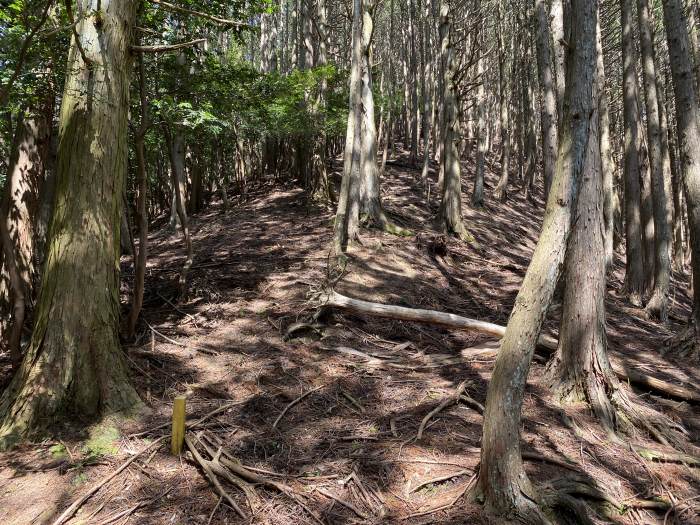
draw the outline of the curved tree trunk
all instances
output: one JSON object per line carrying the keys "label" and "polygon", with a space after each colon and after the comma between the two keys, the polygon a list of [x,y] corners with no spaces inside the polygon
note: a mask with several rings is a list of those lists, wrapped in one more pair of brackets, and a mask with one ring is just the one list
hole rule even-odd
{"label": "curved tree trunk", "polygon": [[141,402],[129,382],[118,339],[119,293],[119,224],[122,208],[122,191],[126,169],[130,58],[129,45],[138,2],[128,0],[98,4],[91,0],[81,0],[83,11],[99,10],[101,24],[95,24],[96,16],[87,17],[78,24],[77,31],[90,64],[84,62],[74,40],[71,47],[61,111],[55,206],[50,228],[42,290],[30,346],[18,371],[0,399],[0,447],[6,447],[38,427],[50,424],[65,414],[74,413],[86,416],[132,408]]}
{"label": "curved tree trunk", "polygon": [[539,240],[513,308],[488,389],[484,421],[478,486],[488,511],[508,519],[531,523],[548,522],[538,507],[538,497],[524,470],[520,450],[520,424],[524,390],[533,353],[563,265],[585,160],[593,105],[592,91],[596,64],[596,42],[597,0],[572,0],[572,37],[569,50],[567,71],[573,81],[566,83],[565,110],[556,170]]}

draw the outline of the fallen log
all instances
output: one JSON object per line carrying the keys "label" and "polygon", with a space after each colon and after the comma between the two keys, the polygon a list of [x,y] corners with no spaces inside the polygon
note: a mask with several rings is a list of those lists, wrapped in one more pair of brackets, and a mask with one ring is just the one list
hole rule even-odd
{"label": "fallen log", "polygon": [[[404,321],[425,323],[449,328],[474,331],[499,338],[505,335],[506,327],[499,325],[454,314],[430,310],[375,303],[348,297],[331,290],[327,293],[321,306],[325,308],[339,308],[353,313]],[[611,363],[614,371],[619,378],[632,384],[676,398],[695,403],[700,403],[700,391],[673,384],[632,369],[628,366],[619,364],[611,355]],[[547,335],[540,335],[537,348],[550,354],[557,350],[557,339]]]}

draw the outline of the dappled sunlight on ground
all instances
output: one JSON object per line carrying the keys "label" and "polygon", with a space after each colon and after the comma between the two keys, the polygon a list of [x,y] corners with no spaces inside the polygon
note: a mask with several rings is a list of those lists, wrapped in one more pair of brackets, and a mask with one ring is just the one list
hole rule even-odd
{"label": "dappled sunlight on ground", "polygon": [[[68,428],[61,440],[77,458],[44,468],[34,454],[49,462],[53,440],[1,457],[0,522],[20,524],[41,514],[47,524],[76,497],[157,436],[167,432],[173,396],[187,393],[189,421],[229,403],[228,410],[209,420],[200,431],[245,464],[274,479],[282,479],[305,497],[306,505],[329,523],[481,523],[481,507],[462,501],[436,514],[419,514],[452,501],[463,492],[478,466],[482,419],[477,409],[464,403],[447,407],[427,423],[422,440],[415,440],[422,419],[464,380],[472,400],[483,405],[498,343],[482,335],[337,312],[285,339],[286,329],[298,322],[311,324],[316,307],[309,292],[325,283],[333,211],[308,203],[298,188],[262,186],[224,215],[218,205],[191,219],[195,257],[186,298],[176,298],[178,272],[185,259],[180,234],[161,229],[152,234],[140,339],[125,348],[137,387],[151,414],[120,429],[118,453],[100,458],[96,465],[75,467],[85,435]],[[434,231],[435,195],[429,205],[405,157],[389,162],[383,186],[383,202],[391,218],[417,235],[405,238],[363,229],[362,244],[350,247],[347,273],[337,287],[340,293],[367,300],[450,312],[505,325],[537,238],[544,203],[537,192],[529,203],[515,183],[505,204],[489,199],[496,176],[488,173],[485,209],[470,209],[471,167],[464,165],[464,219],[477,244],[468,245]],[[619,501],[636,497],[673,496],[680,502],[698,494],[698,470],[681,465],[654,463],[610,443],[591,415],[581,407],[560,408],[549,398],[542,362],[534,362],[525,398],[522,442],[529,474],[539,483],[577,471]],[[138,524],[206,523],[214,510],[211,523],[244,523],[226,503],[217,506],[218,496],[186,454],[180,459],[169,456],[164,445],[151,459],[147,453],[86,503],[78,519],[95,514],[94,522],[100,522],[140,502],[130,521]],[[621,296],[623,269],[618,259],[608,295],[610,349],[621,361],[662,378],[698,386],[697,367],[659,352],[664,339],[679,329],[689,307],[686,282],[677,282],[671,324],[665,327],[645,319],[642,310],[629,307]],[[314,523],[314,519],[292,499],[271,489],[259,487],[253,523]],[[697,407],[645,394],[645,399],[697,431]],[[663,523],[663,514],[644,510],[614,517],[617,523]],[[22,491],[48,495],[35,509],[20,508]],[[236,487],[225,485],[239,506],[252,515],[244,494]],[[556,335],[559,305],[554,305],[545,329]],[[130,261],[124,259],[125,295],[132,277]],[[284,408],[311,389],[317,389],[298,402],[274,425]],[[573,418],[584,432],[577,436],[565,422]],[[26,463],[40,466],[41,473],[30,472]],[[637,435],[635,441],[651,444],[648,436]],[[457,474],[414,490],[419,484]]]}

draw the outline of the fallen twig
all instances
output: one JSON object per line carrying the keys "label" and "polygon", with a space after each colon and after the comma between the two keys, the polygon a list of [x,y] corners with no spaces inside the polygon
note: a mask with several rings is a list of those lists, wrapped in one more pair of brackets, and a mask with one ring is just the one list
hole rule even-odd
{"label": "fallen twig", "polygon": [[295,399],[290,403],[286,406],[273,423],[272,428],[275,429],[281,420],[288,411],[290,409],[301,401],[306,397],[312,393],[319,390],[326,385],[322,385],[315,388],[307,391],[300,396]]}
{"label": "fallen twig", "polygon": [[[194,422],[187,425],[189,429],[195,429],[212,417],[234,406],[246,403],[248,400],[244,400],[226,404],[213,410]],[[131,438],[139,437],[145,435],[150,434],[158,430],[169,427],[171,425],[171,421],[167,421],[167,422],[142,432],[131,434],[128,436]]]}
{"label": "fallen twig", "polygon": [[[232,455],[222,448],[220,448],[215,457],[216,463],[227,469],[237,476],[248,482],[257,484],[273,488],[286,495],[298,504],[308,513],[321,525],[325,525],[319,516],[305,505],[296,491],[287,485],[264,477],[249,470],[244,466]],[[211,451],[201,440],[198,435],[197,440],[211,453]]]}
{"label": "fallen twig", "polygon": [[460,470],[460,471],[450,474],[431,479],[421,483],[412,489],[411,488],[410,493],[414,493],[418,491],[425,486],[450,480],[454,478],[468,474],[468,471],[464,470]]}
{"label": "fallen twig", "polygon": [[[405,321],[427,323],[455,329],[470,330],[501,338],[505,335],[506,328],[499,325],[465,317],[459,315],[431,310],[403,307],[370,302],[347,297],[331,290],[326,293],[321,302],[320,307],[339,308],[355,313]],[[665,395],[693,402],[700,403],[700,391],[676,385],[634,370],[624,364],[619,364],[611,355],[611,364],[616,375],[622,379]],[[555,338],[547,335],[540,335],[538,342],[538,348],[545,351],[549,354],[557,350],[558,342]]]}
{"label": "fallen twig", "polygon": [[167,298],[158,292],[157,291],[157,295],[164,300],[174,309],[178,312],[186,316],[192,320],[195,326],[196,328],[197,326],[197,322],[196,318],[192,315],[180,309],[180,308]]}
{"label": "fallen twig", "polygon": [[217,502],[209,516],[207,523],[207,525],[211,525],[212,519],[221,503],[223,499],[221,496],[220,496]]}
{"label": "fallen twig", "polygon": [[316,487],[316,491],[330,499],[335,501],[349,509],[359,516],[361,518],[366,520],[370,518],[355,506],[351,503],[323,489],[319,487]]}
{"label": "fallen twig", "polygon": [[182,343],[168,337],[157,330],[153,326],[146,322],[151,331],[168,342],[175,345],[188,349],[192,349],[207,354],[216,356],[220,354],[213,350],[186,343]]}
{"label": "fallen twig", "polygon": [[223,488],[216,475],[211,468],[211,462],[204,459],[199,453],[192,443],[188,436],[185,436],[185,442],[192,455],[195,460],[201,467],[210,481],[214,486],[220,497],[224,498],[235,511],[244,519],[247,517],[228,493]]}
{"label": "fallen twig", "polygon": [[347,391],[343,390],[341,392],[344,397],[362,413],[366,412],[365,411],[364,407],[351,395],[347,392]]}
{"label": "fallen twig", "polygon": [[458,387],[455,393],[446,398],[434,409],[425,416],[421,422],[416,437],[417,441],[421,440],[426,426],[430,419],[448,406],[459,401],[460,397],[464,392],[467,386],[467,382],[463,381]]}
{"label": "fallen twig", "polygon": [[459,399],[464,402],[469,406],[480,414],[483,415],[485,409],[483,405],[466,394],[462,394]]}
{"label": "fallen twig", "polygon": [[132,514],[137,510],[142,507],[149,504],[159,500],[167,495],[172,489],[171,486],[162,493],[152,498],[143,500],[125,510],[124,510],[113,515],[98,523],[97,525],[108,525],[115,522],[119,519]]}

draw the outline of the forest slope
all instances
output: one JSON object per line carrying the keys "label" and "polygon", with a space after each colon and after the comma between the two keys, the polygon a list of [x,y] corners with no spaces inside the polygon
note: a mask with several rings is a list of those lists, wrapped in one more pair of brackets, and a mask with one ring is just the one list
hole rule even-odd
{"label": "forest slope", "polygon": [[[293,325],[309,322],[316,310],[314,291],[325,284],[333,210],[308,205],[301,190],[267,183],[254,188],[225,215],[216,205],[191,221],[196,252],[189,297],[178,302],[177,279],[184,255],[180,236],[162,228],[152,233],[141,336],[138,344],[126,348],[137,389],[151,413],[126,425],[104,422],[87,433],[67,429],[61,441],[28,445],[0,457],[0,523],[50,523],[76,498],[165,431],[153,428],[169,421],[173,396],[187,393],[189,421],[228,403],[236,403],[206,423],[202,435],[266,477],[278,472],[293,489],[308,497],[307,507],[329,523],[479,523],[481,506],[450,503],[463,492],[478,465],[481,419],[477,404],[483,404],[497,344],[487,336],[395,321],[336,313],[312,328]],[[505,325],[537,238],[543,207],[539,193],[534,207],[514,187],[506,204],[488,199],[483,211],[464,207],[464,222],[477,241],[471,246],[435,232],[432,220],[438,204],[434,194],[428,207],[423,191],[414,182],[417,174],[402,156],[389,163],[383,184],[385,209],[396,222],[416,233],[408,238],[364,230],[361,245],[350,248],[348,270],[335,288],[343,294],[371,301],[433,309]],[[573,407],[563,410],[550,400],[542,360],[533,364],[525,400],[523,446],[528,461],[527,472],[538,483],[576,472],[617,502],[627,506],[657,497],[677,506],[676,523],[692,523],[697,513],[700,484],[697,467],[651,461],[608,441],[595,419]],[[147,453],[85,503],[74,522],[101,523],[125,511],[139,524],[243,522],[229,506],[222,504],[199,469],[185,456],[178,461],[163,446],[152,456]],[[607,297],[609,348],[618,360],[642,372],[696,389],[699,384],[697,366],[663,353],[665,340],[681,330],[689,313],[688,282],[674,283],[670,324],[662,327],[620,299],[624,266],[618,254]],[[254,523],[313,523],[315,518],[286,495],[258,487]],[[696,406],[647,394],[644,399],[687,427],[691,443],[698,445],[700,424]],[[471,401],[446,408],[429,421],[420,441],[414,440],[422,419],[464,381]],[[614,513],[616,523],[664,523],[665,507],[660,510],[636,508]],[[227,484],[238,506],[251,515],[244,493]],[[555,304],[545,328],[556,336],[559,308]],[[272,427],[286,406],[311,389],[318,389],[299,401]],[[487,170],[487,196],[496,184],[495,168]],[[467,192],[473,173],[465,165],[463,187]],[[663,449],[640,434],[634,441]],[[130,258],[122,259],[124,273],[132,272]],[[450,507],[436,514],[420,515],[442,505]],[[566,422],[577,421],[579,436]],[[29,491],[37,504],[27,507]],[[294,326],[293,338],[284,336]]]}

